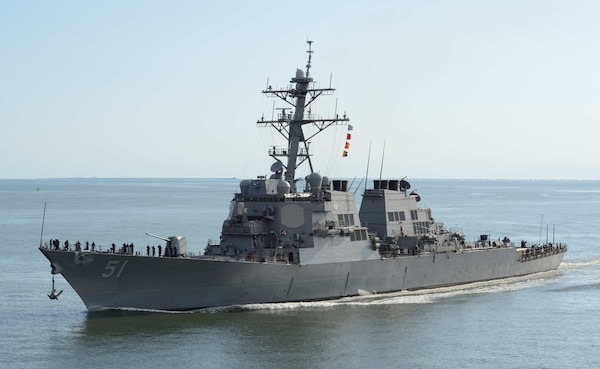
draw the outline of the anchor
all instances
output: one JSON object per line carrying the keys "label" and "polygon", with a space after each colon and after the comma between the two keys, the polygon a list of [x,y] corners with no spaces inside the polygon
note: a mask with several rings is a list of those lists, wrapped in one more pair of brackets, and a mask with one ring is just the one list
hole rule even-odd
{"label": "anchor", "polygon": [[58,297],[62,294],[63,290],[62,290],[57,293],[56,292],[55,285],[54,276],[52,276],[52,288],[51,293],[47,296],[52,300],[58,300]]}

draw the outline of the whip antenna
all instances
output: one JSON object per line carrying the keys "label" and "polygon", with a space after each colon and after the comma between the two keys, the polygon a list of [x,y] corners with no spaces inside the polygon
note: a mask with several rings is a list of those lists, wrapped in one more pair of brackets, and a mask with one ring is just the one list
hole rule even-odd
{"label": "whip antenna", "polygon": [[40,240],[40,248],[42,245],[43,234],[45,218],[46,206],[46,201],[44,204],[44,208],[43,215],[41,231]]}
{"label": "whip antenna", "polygon": [[368,176],[370,161],[371,146],[372,140],[370,140],[368,153],[367,164],[365,179],[365,192],[367,188],[368,179]]}
{"label": "whip antenna", "polygon": [[311,63],[312,53],[314,53],[314,52],[311,48],[313,41],[311,41],[307,40],[308,45],[308,49],[307,53],[309,54],[308,61],[306,67],[306,78],[310,77],[309,76],[309,71],[311,67]]}
{"label": "whip antenna", "polygon": [[380,183],[378,187],[380,187],[377,189],[381,189],[381,181],[383,168],[385,152],[386,141],[384,138],[384,143],[383,147],[381,163],[380,172],[380,178],[379,176]]}

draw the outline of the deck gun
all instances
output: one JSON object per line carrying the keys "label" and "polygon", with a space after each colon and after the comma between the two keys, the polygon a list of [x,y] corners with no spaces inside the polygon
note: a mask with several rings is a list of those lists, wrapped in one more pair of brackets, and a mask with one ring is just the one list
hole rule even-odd
{"label": "deck gun", "polygon": [[186,256],[188,251],[187,248],[187,239],[183,236],[172,236],[167,238],[146,232],[145,234],[152,237],[165,241],[166,241],[164,256],[171,257]]}

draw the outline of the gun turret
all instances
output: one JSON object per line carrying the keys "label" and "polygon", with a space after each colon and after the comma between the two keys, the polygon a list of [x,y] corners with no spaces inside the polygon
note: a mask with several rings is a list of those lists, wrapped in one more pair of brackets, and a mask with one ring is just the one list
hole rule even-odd
{"label": "gun turret", "polygon": [[187,246],[187,239],[183,236],[172,236],[167,238],[149,233],[144,233],[147,235],[161,240],[166,241],[166,244],[164,252],[164,256],[171,257],[184,256],[188,253]]}

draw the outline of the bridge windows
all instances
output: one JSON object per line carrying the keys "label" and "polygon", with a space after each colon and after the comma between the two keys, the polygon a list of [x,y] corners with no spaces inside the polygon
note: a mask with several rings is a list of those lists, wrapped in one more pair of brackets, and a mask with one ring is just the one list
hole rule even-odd
{"label": "bridge windows", "polygon": [[362,229],[356,229],[352,232],[350,233],[350,237],[351,241],[355,241],[366,240],[368,239],[367,234],[367,230],[364,228],[360,228]]}
{"label": "bridge windows", "polygon": [[412,210],[410,211],[411,213],[411,220],[418,220],[418,211],[416,210]]}
{"label": "bridge windows", "polygon": [[404,221],[406,220],[404,211],[398,211],[394,212],[388,212],[388,221],[392,222],[393,221]]}
{"label": "bridge windows", "polygon": [[354,215],[352,214],[338,214],[338,222],[340,226],[351,226],[355,224],[354,221]]}
{"label": "bridge windows", "polygon": [[430,222],[413,222],[413,230],[415,235],[419,235],[426,234],[430,232]]}

